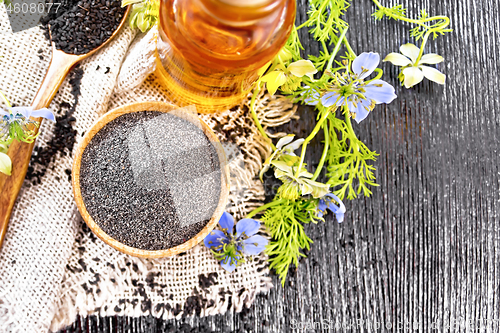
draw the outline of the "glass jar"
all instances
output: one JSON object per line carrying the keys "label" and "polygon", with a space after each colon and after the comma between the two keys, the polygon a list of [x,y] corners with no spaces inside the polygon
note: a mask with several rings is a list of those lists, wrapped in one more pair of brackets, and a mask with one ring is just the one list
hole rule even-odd
{"label": "glass jar", "polygon": [[160,80],[166,87],[172,101],[181,106],[194,104],[199,112],[206,113],[226,110],[238,104],[248,95],[254,82],[258,79],[260,70],[271,61],[284,45],[291,32],[295,18],[296,8],[295,0],[161,0],[156,72]]}

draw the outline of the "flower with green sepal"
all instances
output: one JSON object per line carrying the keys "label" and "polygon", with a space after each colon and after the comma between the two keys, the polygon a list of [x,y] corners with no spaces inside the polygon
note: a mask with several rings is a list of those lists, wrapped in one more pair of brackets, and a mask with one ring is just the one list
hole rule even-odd
{"label": "flower with green sepal", "polygon": [[384,61],[390,61],[395,65],[404,67],[398,77],[407,89],[422,81],[424,77],[439,84],[445,84],[446,76],[433,67],[425,66],[421,64],[436,64],[442,62],[443,58],[436,54],[423,55],[427,41],[431,35],[434,39],[453,30],[448,28],[451,20],[445,16],[430,16],[425,10],[421,10],[419,17],[415,19],[409,18],[406,14],[407,10],[400,5],[395,6],[391,8],[383,6],[378,0],[372,0],[378,8],[374,14],[375,18],[379,20],[386,16],[392,19],[410,23],[416,26],[410,30],[410,36],[415,38],[417,41],[422,40],[420,48],[410,43],[401,46],[400,50],[403,55],[395,53],[389,54]]}
{"label": "flower with green sepal", "polygon": [[401,46],[400,49],[401,53],[391,53],[385,57],[384,62],[388,61],[394,65],[403,67],[398,77],[402,83],[406,88],[410,88],[421,82],[424,77],[439,84],[444,85],[446,80],[446,75],[435,68],[423,65],[426,64],[431,65],[440,63],[444,61],[443,57],[437,54],[431,53],[422,55],[420,49],[412,43],[408,43]]}
{"label": "flower with green sepal", "polygon": [[298,139],[294,141],[292,139],[296,136],[292,134],[288,134],[280,139],[276,145],[276,148],[272,154],[266,160],[263,164],[263,166],[259,174],[259,178],[263,181],[263,174],[268,171],[270,167],[273,160],[281,160],[290,165],[292,165],[300,159],[293,153],[301,146],[305,139]]}
{"label": "flower with green sepal", "polygon": [[310,250],[310,245],[313,241],[306,235],[303,224],[316,223],[320,220],[316,218],[317,205],[316,200],[300,198],[294,201],[283,199],[276,196],[273,201],[262,206],[248,215],[247,218],[250,218],[256,214],[260,213],[264,213],[261,219],[264,223],[272,239],[264,252],[269,256],[269,268],[275,270],[284,285],[289,269],[291,265],[298,267],[300,257],[306,257],[302,250]]}
{"label": "flower with green sepal", "polygon": [[318,203],[317,214],[317,218],[323,219],[323,216],[327,214],[327,210],[330,210],[335,216],[338,222],[339,223],[343,222],[345,211],[346,213],[346,208],[343,202],[335,195],[331,193],[327,193],[324,197],[320,199]]}
{"label": "flower with green sepal", "polygon": [[[275,168],[275,174],[283,183],[274,199],[251,212],[247,217],[263,214],[262,218],[272,238],[266,252],[269,256],[270,268],[274,269],[284,284],[290,264],[298,265],[298,259],[304,255],[301,251],[309,248],[312,241],[305,233],[303,224],[320,222],[327,211],[331,211],[341,221],[345,208],[339,199],[354,199],[360,194],[371,195],[371,186],[378,186],[375,181],[375,167],[369,163],[379,155],[371,150],[355,135],[351,121],[354,117],[358,122],[365,118],[377,103],[389,103],[396,97],[392,86],[381,80],[382,70],[377,68],[380,58],[374,53],[366,53],[354,63],[356,56],[346,37],[348,25],[342,18],[350,4],[350,0],[309,0],[308,20],[294,29],[281,54],[262,70],[263,77],[256,83],[250,106],[250,112],[258,129],[273,152],[263,165],[264,169]],[[272,94],[279,90],[297,103],[316,105],[317,113],[315,127],[302,143],[300,156],[281,154],[282,147],[276,147],[262,126],[255,110],[255,99],[264,81]],[[436,37],[448,32],[449,18],[442,16],[429,17],[423,10],[417,20],[406,17],[407,10],[399,5],[389,8],[382,6],[378,0],[373,0],[378,9],[374,16],[378,19],[386,17],[416,25],[409,34],[417,40],[422,39],[421,52],[430,36]],[[319,55],[306,57],[322,75],[313,79],[312,75],[299,77],[288,72],[289,63],[302,60],[303,49],[298,31],[306,27],[321,47]],[[313,176],[307,171],[304,161],[308,145],[320,132],[324,132],[323,151]],[[315,199],[308,187],[311,181],[321,185],[314,189],[325,194]],[[326,185],[315,181],[322,174],[326,165]],[[337,54],[343,45],[346,51],[339,61]],[[367,76],[376,71],[376,77],[370,80]],[[327,185],[333,190],[331,194]]]}
{"label": "flower with green sepal", "polygon": [[382,72],[376,68],[380,61],[379,53],[365,52],[355,58],[350,68],[346,60],[346,70],[340,75],[337,71],[333,77],[333,82],[328,85],[321,98],[321,102],[324,107],[343,107],[348,114],[359,123],[367,117],[369,112],[373,110],[376,104],[392,102],[397,96],[393,87],[385,81],[379,79],[380,75],[370,81],[364,81],[375,71]]}
{"label": "flower with green sepal", "polygon": [[282,63],[278,64],[275,68],[261,78],[260,81],[265,82],[267,89],[271,95],[275,94],[278,88],[280,88],[284,91],[290,93],[294,91],[300,86],[303,81],[303,77],[307,77],[311,80],[314,80],[313,75],[318,72],[310,60],[301,59],[290,64],[286,68]]}
{"label": "flower with green sepal", "polygon": [[7,111],[0,110],[0,135],[0,141],[8,145],[14,140],[28,143],[32,143],[39,133],[35,133],[34,128],[39,126],[39,121],[31,120],[30,117],[41,117],[55,122],[55,116],[49,109],[45,108],[35,110],[31,107],[6,107]]}
{"label": "flower with green sepal", "polygon": [[13,140],[17,140],[21,142],[32,143],[38,135],[34,129],[39,126],[39,121],[31,120],[30,117],[41,117],[55,122],[55,117],[53,113],[46,108],[35,110],[31,107],[13,107],[4,94],[0,90],[0,96],[3,100],[6,106],[2,106],[0,109],[0,172],[11,176],[12,166],[12,162],[9,156],[6,154],[9,146]]}
{"label": "flower with green sepal", "polygon": [[204,242],[205,246],[209,248],[225,270],[232,272],[239,265],[244,262],[244,255],[256,255],[262,252],[268,243],[268,239],[256,234],[260,228],[260,222],[256,220],[248,218],[240,220],[235,226],[233,217],[225,211],[218,222],[222,230],[213,230],[209,235],[205,237]]}
{"label": "flower with green sepal", "polygon": [[132,5],[129,21],[130,26],[132,29],[136,27],[140,29],[142,33],[145,32],[151,28],[158,20],[159,13],[160,1],[156,0],[122,0],[122,7]]}
{"label": "flower with green sepal", "polygon": [[305,168],[298,169],[298,166],[290,165],[283,161],[274,161],[270,163],[275,167],[275,177],[281,180],[283,184],[279,188],[277,193],[280,198],[291,200],[296,200],[301,196],[306,196],[310,194],[314,198],[319,198],[324,196],[329,190],[330,185],[322,183],[312,180],[313,174],[309,173]]}

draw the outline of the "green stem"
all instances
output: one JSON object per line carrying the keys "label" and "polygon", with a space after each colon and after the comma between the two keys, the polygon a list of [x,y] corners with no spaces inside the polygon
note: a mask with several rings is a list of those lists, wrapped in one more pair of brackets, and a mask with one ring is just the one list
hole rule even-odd
{"label": "green stem", "polygon": [[331,54],[330,55],[329,61],[328,61],[326,69],[327,70],[331,68],[335,57],[339,50],[342,43],[342,42],[345,38],[346,32],[347,34],[348,27],[346,27],[340,36]]}
{"label": "green stem", "polygon": [[323,41],[325,40],[321,41],[321,43],[325,53],[328,54],[329,54],[329,51],[325,41]]}
{"label": "green stem", "polygon": [[423,38],[422,45],[421,43],[419,54],[415,62],[415,65],[417,65],[421,59],[423,55],[425,46],[428,39],[433,30],[429,30],[424,36]]}
{"label": "green stem", "polygon": [[2,91],[0,91],[0,95],[4,100],[9,108],[13,107],[12,106],[5,95],[4,95]]}
{"label": "green stem", "polygon": [[325,140],[324,145],[323,152],[317,168],[311,180],[315,181],[319,176],[323,168],[324,163],[326,159],[329,147],[329,139],[330,141],[329,134],[329,126],[325,126],[323,127],[324,131]]}
{"label": "green stem", "polygon": [[[278,57],[279,65],[280,65],[284,68],[282,69],[286,69],[287,67],[287,65],[286,67],[282,59],[280,58],[282,57]],[[269,72],[271,72],[270,70]],[[274,71],[274,68],[273,69]]]}
{"label": "green stem", "polygon": [[377,76],[374,78],[368,81],[365,81],[366,83],[367,84],[373,81],[377,80],[381,78],[383,74],[383,70],[379,68],[377,68],[373,71],[377,73]]}
{"label": "green stem", "polygon": [[352,126],[351,117],[348,115],[346,115],[345,119],[347,126],[348,130],[354,139],[353,141],[351,138],[350,143],[352,147],[352,154],[357,154],[357,153],[359,149],[358,142],[359,140],[356,135],[354,131]]}
{"label": "green stem", "polygon": [[309,22],[308,19],[307,21],[303,23],[297,27],[294,28],[297,30],[298,30],[306,26]]}
{"label": "green stem", "polygon": [[444,28],[449,25],[449,18],[447,21],[442,24],[437,26],[433,28],[428,30],[425,34],[423,38],[422,43],[420,47],[420,51],[415,63],[418,64],[421,59],[421,58],[423,55],[424,49],[430,35],[435,31],[437,31]]}
{"label": "green stem", "polygon": [[[432,32],[438,31],[447,27],[450,23],[450,19],[445,16],[436,16],[417,20],[398,15],[390,15],[391,18],[410,23],[416,24],[423,27],[427,30],[425,34],[421,45],[419,54],[414,64],[418,64],[421,59],[423,55],[425,46],[429,36]],[[378,0],[372,0],[378,8],[383,9],[387,9],[387,7],[382,6]],[[434,21],[439,21],[443,21],[430,26],[424,23]]]}
{"label": "green stem", "polygon": [[272,142],[272,141],[267,135],[262,127],[255,111],[255,104],[256,98],[259,92],[260,92],[260,87],[258,83],[253,92],[251,100],[250,109],[252,116],[253,119],[260,133],[264,138],[271,146],[273,150],[276,150],[276,148]]}
{"label": "green stem", "polygon": [[344,39],[344,43],[348,51],[354,59],[357,55],[356,54],[351,47],[350,44],[347,39]]}
{"label": "green stem", "polygon": [[308,143],[314,138],[322,126],[324,122],[328,117],[330,112],[329,110],[326,110],[321,118],[318,122],[315,127],[311,133],[304,141],[302,145],[301,155],[300,160],[300,162],[296,172],[295,175],[297,177],[303,165],[304,160],[307,147]]}
{"label": "green stem", "polygon": [[[318,12],[321,13],[325,10],[325,8],[329,2],[330,1],[323,1],[323,2],[319,8],[318,7]],[[315,21],[317,27],[322,27],[321,16],[317,16],[316,20]]]}
{"label": "green stem", "polygon": [[[392,18],[410,23],[416,24],[426,28],[426,29],[430,29],[428,25],[424,24],[424,22],[428,22],[437,20],[441,20],[445,21],[442,26],[443,28],[449,25],[450,20],[448,17],[444,16],[436,16],[423,19],[419,20],[414,19],[410,19],[410,18],[398,15],[391,15],[391,19]],[[382,6],[378,0],[372,0],[378,8],[383,9],[387,9],[389,8]]]}
{"label": "green stem", "polygon": [[260,212],[269,208],[280,204],[287,200],[284,199],[278,199],[280,200],[272,201],[266,204],[255,209],[248,214],[245,218],[251,218]]}

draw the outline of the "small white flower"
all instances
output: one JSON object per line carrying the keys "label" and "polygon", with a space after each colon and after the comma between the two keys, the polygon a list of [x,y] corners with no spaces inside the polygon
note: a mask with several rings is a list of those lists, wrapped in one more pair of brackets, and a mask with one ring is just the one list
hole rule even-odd
{"label": "small white flower", "polygon": [[260,179],[263,180],[263,174],[269,170],[272,161],[279,159],[287,155],[289,160],[296,156],[294,152],[296,150],[301,146],[305,139],[298,139],[294,141],[293,140],[295,136],[294,134],[288,134],[280,139],[276,146],[276,150],[272,154],[263,164],[263,166],[259,174]]}
{"label": "small white flower", "polygon": [[308,60],[301,59],[290,64],[286,69],[280,64],[272,71],[261,78],[262,82],[266,82],[267,89],[271,95],[275,94],[278,88],[281,88],[288,92],[295,91],[300,85],[302,76],[307,76],[310,80],[314,80],[313,75],[317,73],[317,71],[312,62]]}
{"label": "small white flower", "polygon": [[297,167],[288,165],[286,162],[280,161],[274,161],[270,163],[275,167],[275,177],[281,180],[283,183],[278,190],[278,195],[282,198],[289,200],[296,200],[300,196],[312,195],[313,198],[320,198],[326,195],[329,191],[330,185],[317,182],[312,180],[313,174],[309,173],[304,167],[297,173]]}
{"label": "small white flower", "polygon": [[420,49],[413,44],[409,43],[401,46],[400,50],[402,54],[398,53],[391,53],[383,60],[384,62],[389,61],[394,65],[402,67],[402,71],[399,76],[400,80],[403,82],[405,87],[409,88],[421,82],[424,77],[436,83],[444,85],[447,76],[435,68],[422,65],[423,64],[435,64],[443,62],[443,57],[437,54],[430,53],[424,55],[418,60]]}

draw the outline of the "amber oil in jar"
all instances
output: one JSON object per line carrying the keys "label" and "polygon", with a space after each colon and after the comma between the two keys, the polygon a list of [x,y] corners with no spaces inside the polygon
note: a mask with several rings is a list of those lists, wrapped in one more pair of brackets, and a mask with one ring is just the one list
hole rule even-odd
{"label": "amber oil in jar", "polygon": [[161,0],[156,72],[161,82],[165,85],[172,101],[181,106],[194,104],[199,112],[206,113],[226,110],[238,104],[248,95],[262,68],[269,63],[284,45],[291,31],[295,18],[296,7],[295,0]]}

